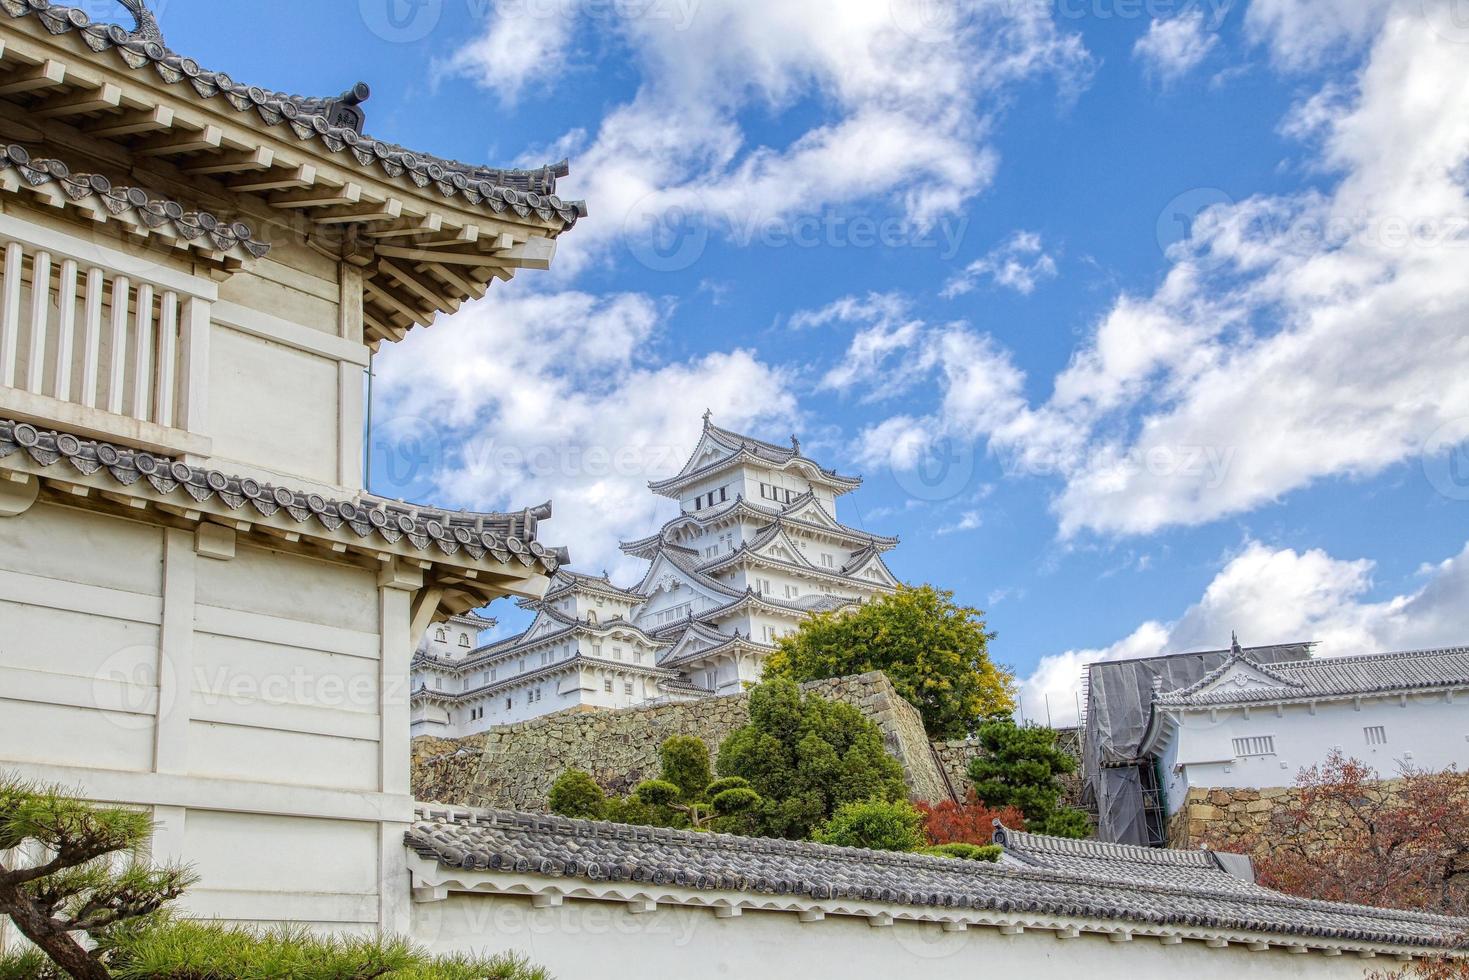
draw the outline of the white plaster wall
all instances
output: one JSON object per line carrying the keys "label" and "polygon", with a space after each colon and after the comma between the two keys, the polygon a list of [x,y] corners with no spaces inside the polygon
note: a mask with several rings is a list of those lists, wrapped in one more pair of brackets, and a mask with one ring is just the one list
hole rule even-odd
{"label": "white plaster wall", "polygon": [[[1306,705],[1283,706],[1278,716],[1273,707],[1251,709],[1248,718],[1240,708],[1220,713],[1213,720],[1207,712],[1190,712],[1182,717],[1182,725],[1164,760],[1170,811],[1181,805],[1185,787],[1262,788],[1292,785],[1300,769],[1323,761],[1334,748],[1374,766],[1384,778],[1395,777],[1404,761],[1418,769],[1441,770],[1452,765],[1469,771],[1469,695],[1461,694],[1453,700],[1441,695],[1364,699],[1359,709],[1350,701],[1317,703],[1314,715]],[[1235,738],[1273,735],[1276,755],[1235,759],[1232,744]],[[1369,745],[1363,730],[1370,726],[1382,726],[1388,739],[1385,745]],[[1174,771],[1179,763],[1185,768],[1181,774]]]}
{"label": "white plaster wall", "polygon": [[[407,676],[407,642],[407,594],[379,587],[377,570],[238,544],[234,559],[218,560],[196,555],[193,533],[41,502],[19,517],[0,520],[0,768],[74,787],[97,801],[152,807],[161,824],[153,845],[156,855],[195,864],[203,879],[189,901],[200,914],[251,922],[294,921],[356,931],[406,927],[401,840],[412,806],[407,792]],[[402,639],[383,639],[384,609]],[[391,646],[394,657],[385,671],[382,652]]]}
{"label": "white plaster wall", "polygon": [[533,909],[528,898],[452,894],[446,901],[414,905],[413,937],[438,952],[522,952],[560,978],[598,977],[610,980],[684,976],[804,980],[839,977],[843,980],[880,980],[916,976],[941,980],[973,980],[977,977],[1085,977],[1089,980],[1124,980],[1170,976],[1226,980],[1301,980],[1307,978],[1362,980],[1372,963],[1349,956],[1297,955],[1281,950],[1254,952],[1238,945],[1216,950],[1196,941],[1166,946],[1151,938],[1116,944],[1097,934],[1063,941],[1046,931],[1006,937],[993,928],[972,928],[964,932],[944,932],[938,924],[899,921],[889,927],[873,928],[862,918],[836,916],[803,924],[794,913],[745,911],[741,917],[722,919],[705,909],[660,905],[656,912],[633,915],[622,904],[571,900],[557,908]]}

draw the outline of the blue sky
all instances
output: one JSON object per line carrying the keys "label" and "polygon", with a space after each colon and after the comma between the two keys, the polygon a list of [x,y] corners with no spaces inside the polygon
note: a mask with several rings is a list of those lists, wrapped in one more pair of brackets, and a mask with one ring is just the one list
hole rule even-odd
{"label": "blue sky", "polygon": [[797,431],[809,453],[868,480],[843,513],[850,522],[905,539],[889,563],[902,578],[952,588],[1000,633],[992,651],[1025,679],[1026,713],[1066,720],[1081,663],[1214,645],[1318,639],[1335,654],[1469,642],[1469,4],[1456,0],[440,0],[225,5],[159,1],[160,20],[173,47],[251,84],[320,95],[369,81],[368,131],[424,151],[500,166],[572,159],[562,196],[587,199],[591,215],[564,238],[552,272],[528,274],[376,359],[374,490],[484,510],[555,499],[558,514],[542,536],[571,545],[578,568],[635,574],[615,542],[653,531],[672,507],[642,488],[683,461],[707,406],[720,423],[780,440]]}

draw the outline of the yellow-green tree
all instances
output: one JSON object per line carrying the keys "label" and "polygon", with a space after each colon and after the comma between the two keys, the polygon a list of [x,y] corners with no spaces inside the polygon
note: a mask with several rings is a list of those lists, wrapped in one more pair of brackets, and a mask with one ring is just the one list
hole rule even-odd
{"label": "yellow-green tree", "polygon": [[1014,673],[990,660],[988,644],[996,635],[987,630],[981,610],[955,604],[953,593],[930,586],[904,587],[894,594],[875,598],[855,610],[820,614],[807,619],[795,633],[781,639],[777,650],[767,662],[766,675],[803,682],[883,670],[900,695],[918,708],[931,738],[954,739],[968,737],[986,717],[1011,712],[1014,707]]}

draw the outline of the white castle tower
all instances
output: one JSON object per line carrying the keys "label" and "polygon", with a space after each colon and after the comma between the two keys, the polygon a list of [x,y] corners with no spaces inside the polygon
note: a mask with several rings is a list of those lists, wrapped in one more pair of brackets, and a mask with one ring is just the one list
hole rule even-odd
{"label": "white castle tower", "polygon": [[803,455],[797,438],[785,447],[718,427],[707,412],[699,442],[677,475],[650,484],[651,491],[680,501],[680,514],[651,536],[622,544],[623,552],[650,562],[642,579],[629,589],[614,585],[607,579],[560,570],[542,599],[522,603],[538,615],[525,633],[480,648],[457,660],[449,671],[424,648],[415,662],[414,734],[460,735],[557,711],[625,707],[663,700],[683,700],[737,693],[758,680],[777,640],[813,613],[850,607],[899,585],[881,557],[899,541],[849,527],[837,519],[838,498],[860,487],[860,478],[838,474]]}

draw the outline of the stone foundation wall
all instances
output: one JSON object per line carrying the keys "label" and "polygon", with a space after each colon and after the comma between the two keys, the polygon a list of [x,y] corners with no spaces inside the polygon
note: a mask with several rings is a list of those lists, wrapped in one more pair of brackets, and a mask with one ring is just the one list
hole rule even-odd
{"label": "stone foundation wall", "polygon": [[[1276,836],[1268,832],[1273,815],[1298,800],[1299,789],[1278,787],[1260,789],[1233,788],[1215,789],[1195,787],[1189,789],[1183,805],[1169,821],[1169,847],[1194,849],[1210,841],[1226,838],[1235,841],[1255,841],[1253,852],[1257,857],[1268,852],[1268,842]],[[1377,782],[1374,787],[1389,800],[1397,798],[1403,781],[1394,779]]]}
{"label": "stone foundation wall", "polygon": [[[748,695],[737,695],[694,702],[609,711],[555,715],[494,729],[458,740],[421,737],[413,743],[413,792],[418,800],[543,812],[552,782],[569,767],[585,770],[608,791],[626,792],[642,780],[657,776],[661,768],[658,751],[663,741],[671,735],[698,736],[716,753],[723,738],[749,721]],[[853,705],[880,727],[888,750],[902,765],[912,799],[934,802],[950,798],[948,785],[940,771],[917,710],[896,693],[887,677],[879,671],[866,674],[805,684],[804,689]]]}

